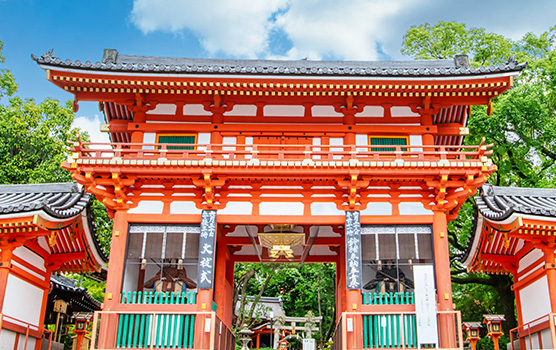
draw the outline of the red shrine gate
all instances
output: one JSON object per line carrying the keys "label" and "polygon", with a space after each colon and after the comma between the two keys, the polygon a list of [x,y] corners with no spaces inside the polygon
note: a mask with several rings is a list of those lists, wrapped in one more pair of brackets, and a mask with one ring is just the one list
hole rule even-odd
{"label": "red shrine gate", "polygon": [[[495,171],[486,145],[462,146],[470,105],[484,105],[510,87],[512,79],[523,67],[512,62],[505,66],[475,69],[469,66],[465,57],[440,61],[384,62],[239,61],[161,58],[121,55],[116,50],[106,50],[102,63],[61,61],[50,53],[34,58],[47,72],[47,79],[75,96],[75,109],[80,101],[99,101],[108,123],[103,127],[115,143],[108,144],[74,143],[72,156],[63,165],[85,189],[102,199],[115,219],[104,309],[94,347],[98,349],[143,348],[233,349],[235,339],[230,335],[234,262],[272,261],[333,262],[337,264],[337,322],[335,346],[342,349],[391,348],[416,348],[421,344],[434,344],[443,349],[462,347],[459,319],[452,302],[447,231],[447,222],[455,217],[461,204]],[[420,288],[431,295],[429,310],[436,305],[439,314],[416,315],[424,299],[411,293]],[[433,317],[439,326],[426,330],[416,327],[416,317]],[[432,270],[428,287],[413,273]]]}

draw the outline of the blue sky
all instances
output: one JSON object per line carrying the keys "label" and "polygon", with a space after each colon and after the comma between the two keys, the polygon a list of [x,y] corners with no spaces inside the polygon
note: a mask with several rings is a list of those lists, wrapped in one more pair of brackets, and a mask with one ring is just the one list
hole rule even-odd
{"label": "blue sky", "polygon": [[[46,81],[45,74],[30,58],[31,52],[38,56],[53,48],[57,57],[96,62],[102,58],[103,48],[113,48],[124,54],[183,57],[302,59],[401,60],[400,47],[403,34],[413,25],[455,20],[471,27],[482,27],[516,40],[527,32],[541,33],[556,25],[556,0],[532,0],[528,2],[512,0],[471,0],[463,1],[441,0],[188,0],[72,0],[0,0],[0,39],[4,44],[3,55],[7,60],[0,67],[10,69],[14,74],[19,85],[19,95],[40,100],[50,96],[64,101],[72,99],[72,95],[61,90]],[[102,120],[95,103],[80,103],[80,109],[76,116],[78,125],[91,133],[94,139],[98,136],[98,125]]]}

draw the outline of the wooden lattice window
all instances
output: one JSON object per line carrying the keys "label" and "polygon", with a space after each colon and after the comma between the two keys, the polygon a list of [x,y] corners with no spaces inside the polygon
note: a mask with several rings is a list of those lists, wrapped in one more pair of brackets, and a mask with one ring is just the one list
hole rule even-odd
{"label": "wooden lattice window", "polygon": [[[369,145],[373,146],[380,146],[391,145],[395,146],[400,145],[408,145],[409,141],[407,136],[369,136]],[[392,152],[396,150],[395,148],[380,148],[376,147],[374,148],[370,147],[372,152]],[[402,148],[402,151],[407,151],[407,148]]]}
{"label": "wooden lattice window", "polygon": [[[170,135],[157,135],[157,143],[168,144],[197,144],[197,135],[191,134],[182,135],[176,134]],[[172,150],[193,150],[195,146],[168,146],[167,149]]]}

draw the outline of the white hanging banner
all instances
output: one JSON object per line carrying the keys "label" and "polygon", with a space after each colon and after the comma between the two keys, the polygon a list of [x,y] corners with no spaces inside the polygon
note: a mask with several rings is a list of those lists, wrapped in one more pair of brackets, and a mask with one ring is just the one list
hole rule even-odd
{"label": "white hanging banner", "polygon": [[414,285],[417,331],[418,344],[438,344],[438,337],[437,314],[436,300],[434,282],[434,267],[431,265],[413,265],[414,279]]}

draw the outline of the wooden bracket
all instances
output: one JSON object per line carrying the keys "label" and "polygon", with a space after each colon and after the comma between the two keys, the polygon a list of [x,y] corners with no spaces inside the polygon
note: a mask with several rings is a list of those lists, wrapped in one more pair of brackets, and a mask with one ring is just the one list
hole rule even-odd
{"label": "wooden bracket", "polygon": [[216,209],[217,205],[215,198],[215,188],[223,186],[226,182],[227,178],[223,177],[213,178],[212,173],[209,171],[203,173],[201,177],[192,181],[195,186],[199,187],[204,189],[205,198],[205,202],[204,209]]}

